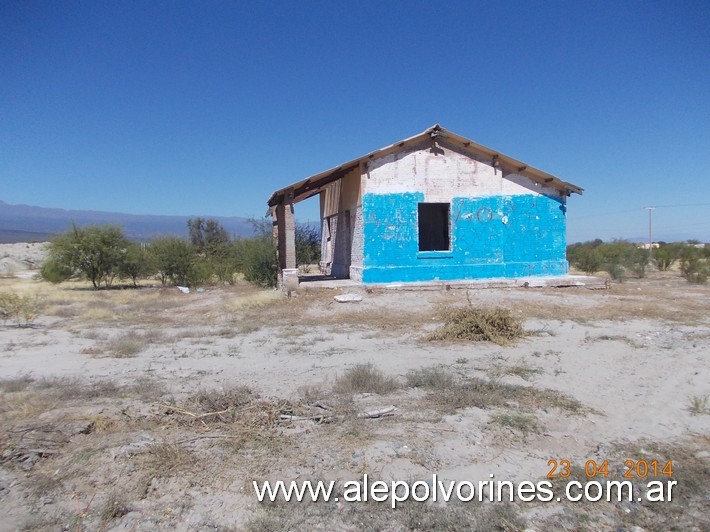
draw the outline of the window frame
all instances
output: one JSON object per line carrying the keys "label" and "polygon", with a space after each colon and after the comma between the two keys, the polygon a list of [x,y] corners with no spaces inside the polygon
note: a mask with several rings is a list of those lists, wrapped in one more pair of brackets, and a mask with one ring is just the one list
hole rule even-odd
{"label": "window frame", "polygon": [[[451,202],[418,202],[417,207],[417,249],[419,258],[436,258],[450,256],[452,255],[452,244],[451,233],[452,229],[451,214]],[[445,238],[446,248],[437,248],[433,245],[437,243],[436,237],[432,242],[431,238],[425,239],[425,243],[431,244],[422,250],[422,230],[423,214],[429,217],[428,221],[431,221],[432,215],[422,211],[428,209],[434,210],[434,206],[442,211],[445,209],[445,213],[443,217],[446,223],[446,229]],[[444,213],[437,213],[436,217],[438,218]]]}

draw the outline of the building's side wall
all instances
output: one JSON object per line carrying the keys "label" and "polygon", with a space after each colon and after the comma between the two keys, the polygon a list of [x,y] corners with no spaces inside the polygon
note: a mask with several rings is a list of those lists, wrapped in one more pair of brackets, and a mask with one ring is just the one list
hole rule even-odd
{"label": "building's side wall", "polygon": [[321,193],[321,259],[320,266],[321,272],[338,277],[349,277],[351,272],[351,266],[362,266],[362,238],[354,242],[354,236],[362,222],[358,220],[358,215],[361,211],[361,174],[360,169],[356,168],[341,179],[330,184]]}
{"label": "building's side wall", "polygon": [[[521,175],[506,173],[455,149],[440,145],[433,149],[428,145],[418,150],[390,155],[371,162],[363,178],[363,231],[364,245],[362,281],[368,283],[375,283],[529,276],[534,275],[559,275],[567,273],[565,201],[554,190],[540,185]],[[418,206],[420,202],[450,203],[450,251],[420,252],[418,238]]]}

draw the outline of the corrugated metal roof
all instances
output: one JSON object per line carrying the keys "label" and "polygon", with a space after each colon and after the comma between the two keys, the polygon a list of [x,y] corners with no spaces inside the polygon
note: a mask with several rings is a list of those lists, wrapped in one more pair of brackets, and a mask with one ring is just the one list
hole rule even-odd
{"label": "corrugated metal roof", "polygon": [[539,183],[556,188],[567,197],[573,193],[583,194],[582,188],[562,180],[550,174],[449,131],[436,124],[423,132],[370,153],[336,167],[314,175],[276,191],[272,194],[268,201],[269,207],[277,205],[285,201],[296,203],[319,193],[324,186],[342,177],[365,161],[370,160],[398,151],[427,139],[439,139],[441,143],[454,145],[479,157],[490,159],[492,163],[511,172],[526,176]]}

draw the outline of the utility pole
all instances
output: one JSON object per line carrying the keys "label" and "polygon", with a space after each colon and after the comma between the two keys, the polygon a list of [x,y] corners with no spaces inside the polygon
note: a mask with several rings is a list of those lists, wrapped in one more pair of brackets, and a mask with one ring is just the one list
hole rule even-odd
{"label": "utility pole", "polygon": [[652,236],[652,212],[656,207],[649,206],[644,208],[648,211],[648,235],[649,257],[649,264],[652,258],[652,243],[653,245]]}

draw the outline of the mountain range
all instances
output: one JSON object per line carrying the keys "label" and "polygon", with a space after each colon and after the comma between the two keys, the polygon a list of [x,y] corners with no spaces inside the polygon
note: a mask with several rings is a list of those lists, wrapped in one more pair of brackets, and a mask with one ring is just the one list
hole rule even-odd
{"label": "mountain range", "polygon": [[[196,216],[140,215],[112,212],[81,210],[70,210],[32,206],[21,204],[13,205],[0,200],[0,243],[47,241],[54,234],[65,231],[73,225],[82,226],[97,224],[114,224],[122,227],[127,237],[136,241],[146,241],[154,237],[168,235],[187,236],[187,220]],[[217,220],[229,234],[235,237],[250,236],[254,234],[253,228],[247,217],[228,217],[200,216]]]}

